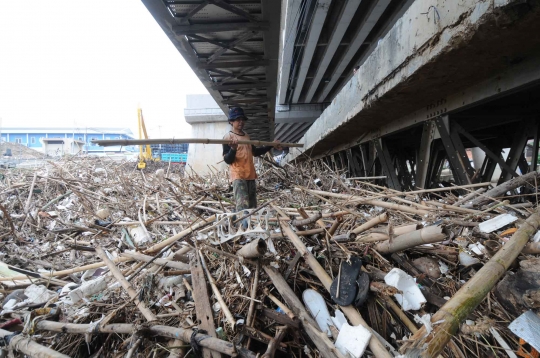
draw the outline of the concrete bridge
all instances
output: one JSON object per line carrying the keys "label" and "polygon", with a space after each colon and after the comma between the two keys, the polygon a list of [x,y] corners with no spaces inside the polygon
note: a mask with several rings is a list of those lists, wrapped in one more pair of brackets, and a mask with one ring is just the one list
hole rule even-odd
{"label": "concrete bridge", "polygon": [[[531,0],[282,0],[219,0],[201,1],[143,0],[148,9],[199,77],[224,113],[229,105],[244,106],[252,119],[247,129],[253,138],[264,140],[298,141],[306,145],[300,150],[291,150],[286,160],[324,160],[336,170],[343,170],[350,176],[385,175],[384,185],[403,190],[436,185],[445,166],[449,166],[454,180],[461,184],[492,179],[501,182],[521,173],[537,169],[540,103],[540,36],[540,2]],[[476,165],[472,164],[469,152],[474,152]]]}

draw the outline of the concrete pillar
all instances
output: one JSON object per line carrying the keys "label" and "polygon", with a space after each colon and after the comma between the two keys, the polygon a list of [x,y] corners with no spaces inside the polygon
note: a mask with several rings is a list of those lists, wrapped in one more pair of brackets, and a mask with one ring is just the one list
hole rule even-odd
{"label": "concrete pillar", "polygon": [[[230,131],[231,127],[228,123],[227,117],[209,94],[203,95],[187,95],[187,107],[184,111],[184,115],[186,122],[192,126],[191,138],[208,139],[222,139],[224,135]],[[214,144],[189,144],[188,155],[186,170],[195,172],[200,175],[205,175],[211,173],[209,166],[214,170],[227,170],[227,164],[223,162],[222,151],[222,146]]]}
{"label": "concrete pillar", "polygon": [[[209,166],[218,170],[227,170],[227,164],[223,162],[222,151],[222,146],[214,144],[189,144],[188,155],[186,170],[192,170],[200,175],[204,175],[210,172]],[[229,132],[231,127],[228,122],[224,121],[218,121],[220,122],[191,123],[192,129],[192,133],[191,138],[198,138],[221,139],[225,134]]]}

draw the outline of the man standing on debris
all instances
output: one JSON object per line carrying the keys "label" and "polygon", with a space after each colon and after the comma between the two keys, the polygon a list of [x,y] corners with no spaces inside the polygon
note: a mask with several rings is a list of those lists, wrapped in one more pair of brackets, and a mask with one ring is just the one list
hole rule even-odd
{"label": "man standing on debris", "polygon": [[[250,140],[249,135],[243,131],[244,126],[247,119],[242,108],[238,107],[232,107],[229,111],[228,121],[232,126],[232,130],[224,136],[224,139],[232,141],[228,144],[223,144],[223,154],[224,160],[230,167],[230,179],[233,184],[233,190],[237,213],[238,212],[245,209],[257,208],[256,189],[255,180],[257,176],[255,169],[253,157],[263,155],[272,149],[272,146],[256,147],[252,145],[242,144],[238,144],[238,140]],[[277,145],[276,148],[281,151],[281,146]],[[279,143],[279,141],[274,142]]]}

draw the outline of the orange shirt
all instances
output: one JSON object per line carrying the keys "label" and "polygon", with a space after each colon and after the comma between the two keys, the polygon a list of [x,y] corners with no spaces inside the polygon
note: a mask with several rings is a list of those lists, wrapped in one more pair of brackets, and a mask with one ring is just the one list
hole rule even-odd
{"label": "orange shirt", "polygon": [[[254,164],[252,146],[247,144],[239,144],[236,153],[234,161],[230,166],[230,176],[232,182],[237,179],[246,180],[255,180],[257,177]],[[232,132],[228,132],[222,139],[231,140],[235,138],[239,140],[250,140],[249,134],[240,135]]]}

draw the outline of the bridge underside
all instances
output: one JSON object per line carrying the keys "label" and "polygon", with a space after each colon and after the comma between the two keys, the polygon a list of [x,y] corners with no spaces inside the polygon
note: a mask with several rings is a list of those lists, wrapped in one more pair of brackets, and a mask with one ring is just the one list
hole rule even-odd
{"label": "bridge underside", "polygon": [[[540,79],[540,38],[532,35],[540,32],[540,2],[509,1],[481,2],[463,1],[455,5],[443,0],[417,0],[384,39],[300,141],[306,145],[302,150],[291,150],[290,159],[304,160],[309,157],[325,160],[336,169],[348,171],[349,176],[386,176],[385,184],[400,190],[436,185],[447,166],[454,181],[460,184],[493,180],[501,182],[536,168],[538,148]],[[423,23],[416,15],[431,6],[437,8],[441,17],[437,26]],[[486,156],[475,168],[466,151],[476,147]],[[446,10],[454,10],[454,17],[443,18]],[[500,176],[492,177],[496,169],[501,171]],[[506,147],[507,158],[501,155]]]}

